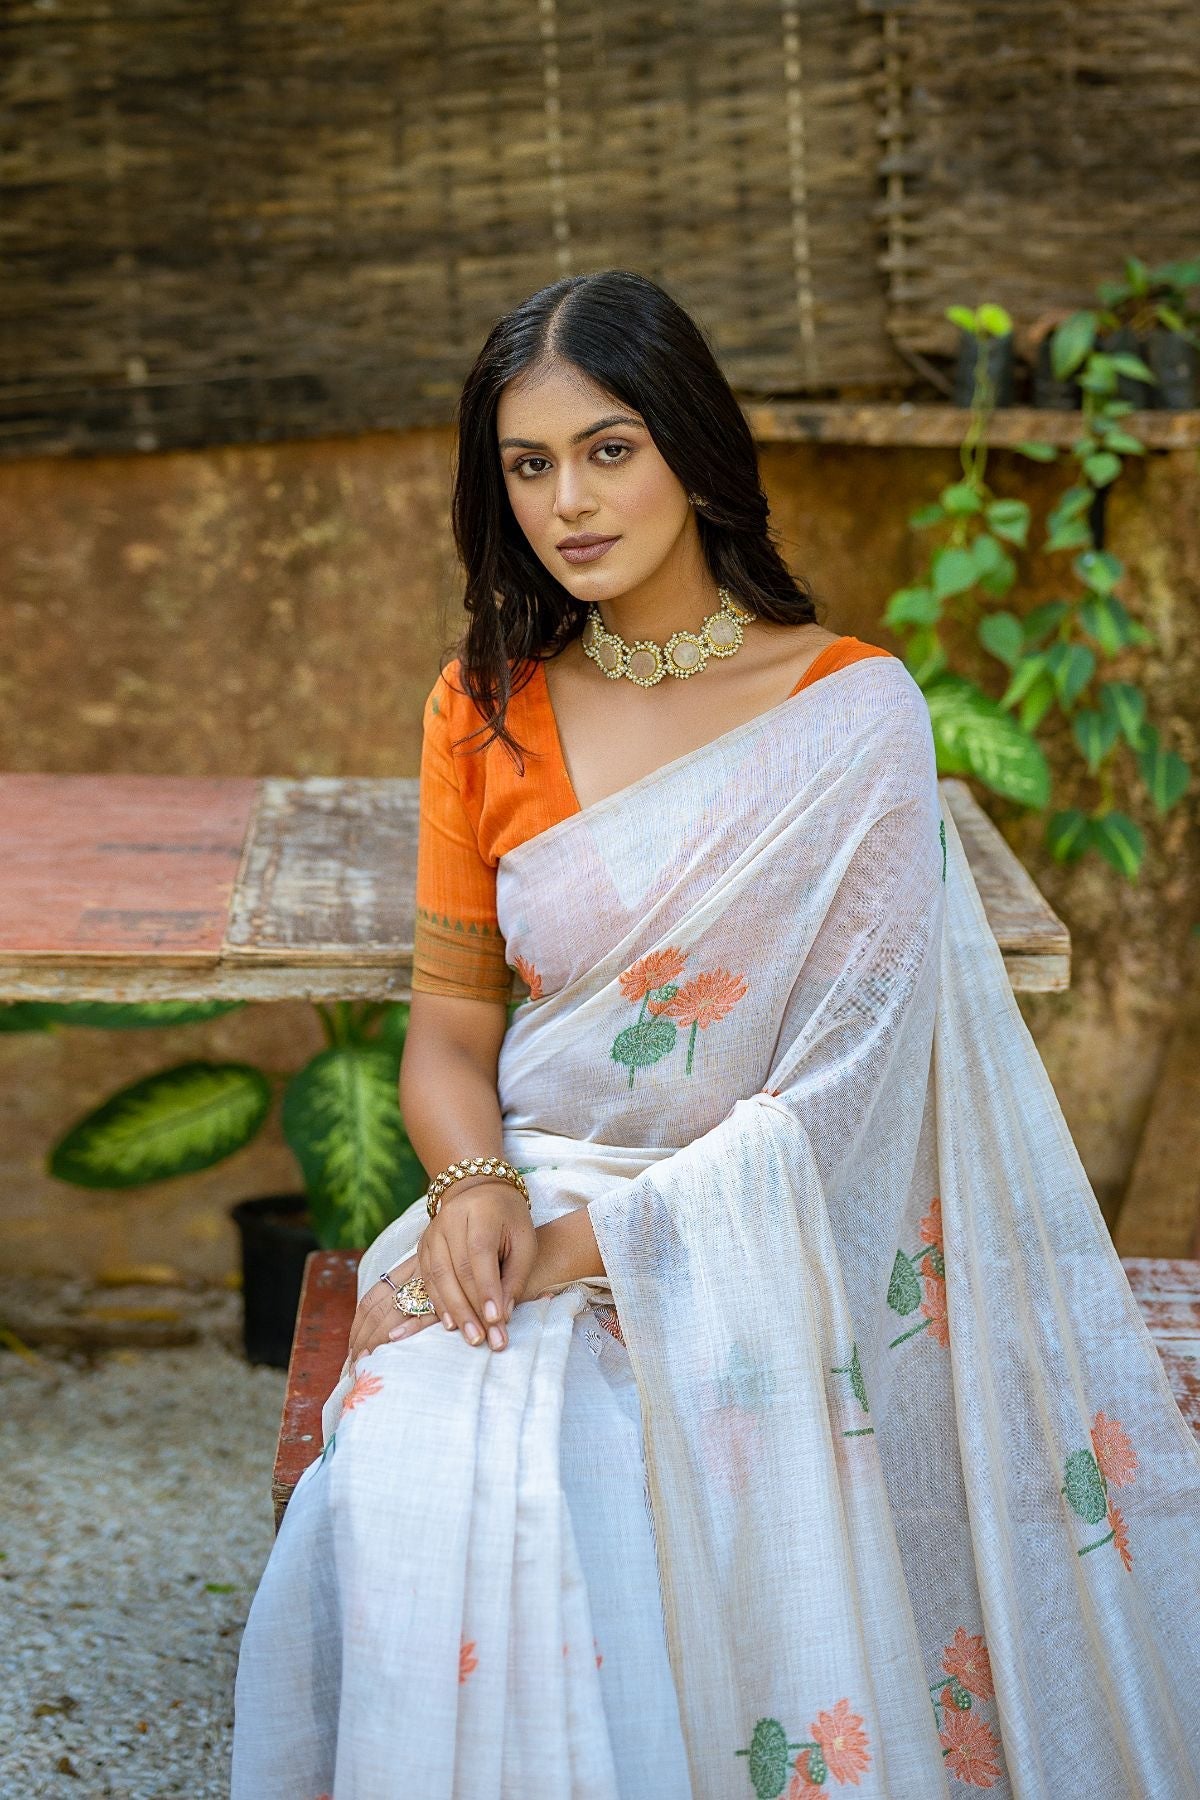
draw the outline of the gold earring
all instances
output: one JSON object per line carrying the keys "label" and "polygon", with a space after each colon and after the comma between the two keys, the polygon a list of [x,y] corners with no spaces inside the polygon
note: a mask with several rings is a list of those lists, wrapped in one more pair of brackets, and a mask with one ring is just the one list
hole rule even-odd
{"label": "gold earring", "polygon": [[688,499],[691,504],[699,508],[707,506],[707,500],[693,493],[688,493]]}

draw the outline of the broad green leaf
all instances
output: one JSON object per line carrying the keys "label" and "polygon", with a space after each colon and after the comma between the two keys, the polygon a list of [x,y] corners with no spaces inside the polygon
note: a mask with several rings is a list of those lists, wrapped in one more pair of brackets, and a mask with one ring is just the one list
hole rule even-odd
{"label": "broad green leaf", "polygon": [[1057,447],[1035,441],[1024,440],[1012,446],[1018,453],[1034,461],[1045,463],[1051,463],[1057,461],[1059,453]]}
{"label": "broad green leaf", "polygon": [[398,1060],[402,1053],[410,1017],[410,1007],[408,1003],[390,1003],[383,1017],[378,1035],[377,1042],[395,1055]]}
{"label": "broad green leaf", "polygon": [[1071,375],[1083,361],[1094,344],[1098,323],[1097,316],[1093,311],[1086,310],[1075,313],[1056,328],[1051,341],[1051,359],[1054,376],[1061,381]]}
{"label": "broad green leaf", "polygon": [[1135,751],[1142,747],[1145,722],[1146,700],[1144,693],[1131,683],[1111,681],[1100,683],[1097,697],[1102,711],[1108,716],[1112,716],[1125,739]]}
{"label": "broad green leaf", "polygon": [[911,1314],[920,1303],[922,1296],[920,1281],[908,1255],[902,1250],[897,1252],[893,1266],[886,1295],[887,1303],[892,1310],[903,1316]]}
{"label": "broad green leaf", "polygon": [[1096,1524],[1107,1515],[1107,1492],[1105,1483],[1092,1450],[1081,1449],[1070,1454],[1066,1459],[1064,1491],[1069,1504],[1078,1515],[1090,1524]]}
{"label": "broad green leaf", "polygon": [[1097,487],[1103,487],[1109,485],[1121,471],[1121,459],[1106,450],[1087,457],[1083,464],[1084,471],[1092,483]]}
{"label": "broad green leaf", "polygon": [[760,1718],[755,1725],[748,1750],[737,1754],[748,1754],[747,1772],[750,1785],[757,1800],[777,1800],[789,1783],[789,1750],[800,1746],[789,1743],[786,1732],[777,1720],[770,1718]]}
{"label": "broad green leaf", "polygon": [[1033,732],[1055,700],[1057,691],[1049,674],[1042,673],[1022,697],[1017,708],[1017,716],[1022,728],[1029,732]]}
{"label": "broad green leaf", "polygon": [[989,527],[997,536],[1022,546],[1026,544],[1030,520],[1030,509],[1027,503],[1014,499],[1002,499],[991,503],[986,510],[986,516]]}
{"label": "broad green leaf", "polygon": [[975,584],[976,566],[973,554],[968,550],[947,545],[935,552],[932,562],[933,590],[938,599],[944,599],[965,591]]}
{"label": "broad green leaf", "polygon": [[964,481],[950,485],[943,489],[939,497],[940,503],[945,512],[953,517],[976,513],[982,510],[983,502],[978,490],[970,483]]}
{"label": "broad green leaf", "polygon": [[1158,385],[1158,378],[1143,360],[1134,354],[1123,352],[1113,353],[1112,362],[1118,373],[1125,376],[1139,381]]}
{"label": "broad green leaf", "polygon": [[370,1243],[383,1227],[419,1198],[425,1187],[424,1173],[404,1130],[397,1097],[398,1059],[394,1053],[375,1044],[331,1047],[319,1054],[289,1082],[283,1099],[282,1122],[284,1136],[301,1167],[317,1236],[324,1248],[356,1248]]}
{"label": "broad green leaf", "polygon": [[247,1003],[240,1000],[168,1000],[156,1002],[121,1003],[82,1000],[77,1001],[33,1003],[47,1023],[114,1030],[165,1028],[203,1022],[243,1008]]}
{"label": "broad green leaf", "polygon": [[996,612],[984,616],[980,621],[977,632],[980,643],[993,655],[1011,668],[1022,654],[1024,647],[1024,636],[1020,620],[1008,612]]}
{"label": "broad green leaf", "polygon": [[1144,854],[1144,837],[1138,826],[1123,812],[1111,811],[1090,821],[1089,843],[1117,869],[1129,879],[1136,877]]}
{"label": "broad green leaf", "polygon": [[1164,816],[1180,799],[1190,786],[1190,770],[1184,760],[1173,751],[1164,750],[1155,732],[1150,742],[1137,753],[1137,762],[1145,785],[1157,812]]}
{"label": "broad green leaf", "polygon": [[905,625],[933,625],[941,617],[942,605],[929,588],[924,586],[914,586],[896,591],[888,600],[884,613],[884,622],[890,626]]}
{"label": "broad green leaf", "polygon": [[930,712],[940,773],[974,775],[993,791],[1029,807],[1043,807],[1049,796],[1050,778],[1046,759],[1039,746],[1014,718],[974,684],[963,678],[945,672],[923,689]]}
{"label": "broad green leaf", "polygon": [[1069,602],[1057,599],[1045,603],[1031,610],[1024,618],[1023,626],[1026,643],[1032,645],[1041,637],[1056,627],[1070,610]]}
{"label": "broad green leaf", "polygon": [[984,303],[978,308],[977,315],[978,322],[986,332],[995,337],[1002,337],[1010,333],[1012,329],[1011,317],[1003,307],[995,303]]}
{"label": "broad green leaf", "polygon": [[999,702],[1002,708],[1014,706],[1044,673],[1048,666],[1048,652],[1039,650],[1024,656],[1014,671],[1013,676]]}
{"label": "broad green leaf", "polygon": [[937,504],[930,504],[918,509],[907,517],[909,526],[915,529],[925,529],[943,522],[946,516],[943,508]]}
{"label": "broad green leaf", "polygon": [[1111,593],[1124,572],[1124,565],[1121,560],[1110,552],[1090,549],[1073,560],[1072,568],[1084,585],[1100,593]]}
{"label": "broad green leaf", "polygon": [[98,1189],[133,1187],[211,1167],[246,1145],[259,1132],[271,1104],[271,1087],[265,1076],[251,1065],[190,1061],[148,1076],[119,1091],[73,1126],[48,1155],[48,1173],[79,1186]]}
{"label": "broad green leaf", "polygon": [[54,1021],[45,1015],[45,1003],[33,1002],[12,1002],[0,1005],[0,1032],[24,1032],[45,1031],[52,1029]]}
{"label": "broad green leaf", "polygon": [[1082,627],[1099,645],[1106,656],[1114,656],[1130,642],[1130,616],[1122,603],[1110,594],[1095,596],[1079,607],[1079,617]]}
{"label": "broad green leaf", "polygon": [[1046,833],[1046,843],[1055,860],[1062,863],[1074,860],[1086,849],[1090,833],[1090,821],[1080,809],[1073,808],[1055,813],[1047,822]]}
{"label": "broad green leaf", "polygon": [[1069,709],[1094,675],[1096,664],[1095,652],[1088,646],[1076,643],[1056,643],[1047,652],[1047,665],[1054,679],[1059,696],[1064,708]]}
{"label": "broad green leaf", "polygon": [[1075,714],[1072,720],[1072,729],[1075,740],[1085,758],[1090,772],[1094,774],[1115,742],[1119,734],[1115,718],[1098,710],[1086,709]]}

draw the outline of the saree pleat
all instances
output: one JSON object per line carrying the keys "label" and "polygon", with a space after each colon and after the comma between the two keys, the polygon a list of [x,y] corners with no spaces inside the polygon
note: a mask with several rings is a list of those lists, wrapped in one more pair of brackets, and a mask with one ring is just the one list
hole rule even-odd
{"label": "saree pleat", "polygon": [[[508,953],[536,978],[503,1039],[498,1076],[506,1155],[526,1171],[535,1223],[588,1205],[606,1273],[518,1305],[499,1355],[435,1328],[348,1365],[323,1410],[324,1451],[298,1484],[245,1630],[236,1693],[233,1800],[543,1800],[795,1800],[844,1787],[881,1800],[933,1800],[979,1787],[1022,1800],[1193,1800],[1200,1795],[1200,1452],[1181,1418],[992,938],[952,817],[940,807],[927,706],[897,659],[871,659],[834,672],[770,712],[526,841],[499,862],[497,904]],[[413,1250],[426,1219],[415,1207],[381,1233],[361,1260],[359,1294]]]}

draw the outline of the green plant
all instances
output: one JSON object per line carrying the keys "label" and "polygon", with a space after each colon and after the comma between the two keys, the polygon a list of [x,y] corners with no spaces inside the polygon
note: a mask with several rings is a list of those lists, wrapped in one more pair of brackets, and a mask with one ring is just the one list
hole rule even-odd
{"label": "green plant", "polygon": [[1104,310],[1101,319],[1105,325],[1127,324],[1138,334],[1156,325],[1178,333],[1200,349],[1200,308],[1193,303],[1192,293],[1200,287],[1200,258],[1173,262],[1151,269],[1137,257],[1126,258],[1124,279],[1097,283],[1096,293]]}
{"label": "green plant", "polygon": [[[1095,340],[1105,314],[1077,313],[1057,328],[1052,344],[1053,370],[1061,378],[1077,373],[1084,399],[1082,432],[1070,450],[1078,469],[1049,516],[1042,554],[1071,553],[1075,591],[1021,614],[1000,605],[1016,584],[1019,570],[1009,547],[1027,549],[1031,511],[1024,502],[997,494],[987,482],[987,425],[994,404],[983,354],[979,357],[969,423],[960,452],[962,476],[908,519],[913,529],[943,531],[921,579],[889,596],[884,620],[905,639],[905,663],[925,694],[933,727],[939,773],[973,775],[993,791],[1030,809],[1045,810],[1052,799],[1049,765],[1035,734],[1054,707],[1070,722],[1073,739],[1099,792],[1090,812],[1076,807],[1057,810],[1046,821],[1046,842],[1056,860],[1068,861],[1094,850],[1128,878],[1136,877],[1146,848],[1139,825],[1118,807],[1114,753],[1121,746],[1133,757],[1154,807],[1163,815],[1180,799],[1191,781],[1188,768],[1147,721],[1145,695],[1133,680],[1098,680],[1098,657],[1116,658],[1131,647],[1156,641],[1116,595],[1125,567],[1096,542],[1104,492],[1120,473],[1125,455],[1145,453],[1123,421],[1132,406],[1116,397],[1118,376],[1155,379],[1139,357],[1097,350]],[[951,623],[967,630],[1008,673],[1004,690],[994,698],[977,682],[951,669],[940,627]],[[948,308],[949,320],[982,339],[1012,329],[1002,307]],[[1052,445],[1027,441],[1016,448],[1034,461],[1055,462],[1060,454]]]}
{"label": "green plant", "polygon": [[[275,1076],[243,1062],[184,1061],[123,1087],[73,1125],[47,1155],[46,1170],[59,1179],[90,1189],[130,1188],[211,1167],[245,1147],[263,1127],[278,1089],[282,1090],[281,1131],[301,1168],[316,1236],[324,1248],[362,1247],[425,1191],[426,1177],[404,1131],[398,1104],[399,1067],[409,1008],[388,1002],[341,1002],[315,1005],[325,1032],[326,1046],[295,1074]],[[43,1030],[74,1026],[139,1029],[196,1023],[239,1009],[245,1002],[166,1001],[136,1004],[24,1002],[0,1008],[0,1030]]]}

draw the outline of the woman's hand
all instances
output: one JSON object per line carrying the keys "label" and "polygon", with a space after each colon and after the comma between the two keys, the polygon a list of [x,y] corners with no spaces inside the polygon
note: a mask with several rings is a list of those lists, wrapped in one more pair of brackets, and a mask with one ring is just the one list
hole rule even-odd
{"label": "woman's hand", "polygon": [[434,1308],[433,1314],[408,1318],[396,1309],[392,1289],[381,1279],[370,1287],[358,1307],[350,1332],[349,1355],[352,1363],[384,1342],[398,1340],[438,1321],[447,1329],[462,1329],[469,1343],[501,1349],[508,1343],[505,1325],[524,1291],[537,1259],[538,1240],[525,1199],[509,1182],[482,1180],[448,1192],[436,1217],[426,1227],[414,1253],[388,1272],[398,1288],[419,1271]]}

